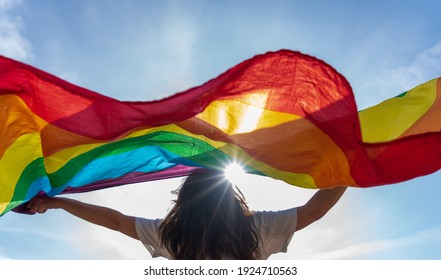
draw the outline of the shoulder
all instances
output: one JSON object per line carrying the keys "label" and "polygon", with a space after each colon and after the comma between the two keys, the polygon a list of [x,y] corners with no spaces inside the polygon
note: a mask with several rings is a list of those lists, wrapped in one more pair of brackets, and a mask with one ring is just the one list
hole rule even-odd
{"label": "shoulder", "polygon": [[142,227],[140,228],[146,227],[148,228],[155,227],[159,226],[163,219],[149,219],[141,217],[136,217],[135,219],[135,223],[136,227]]}
{"label": "shoulder", "polygon": [[281,230],[285,229],[295,230],[297,222],[297,208],[291,208],[286,210],[276,211],[261,211],[253,212],[252,216],[256,227],[271,228],[274,230],[280,229]]}
{"label": "shoulder", "polygon": [[140,240],[144,243],[145,240],[150,241],[153,239],[157,239],[158,237],[158,229],[162,221],[162,219],[148,219],[139,217],[135,217],[135,229],[138,236]]}
{"label": "shoulder", "polygon": [[292,208],[280,211],[262,211],[254,212],[252,216],[255,226],[260,238],[259,245],[262,259],[267,259],[270,255],[281,252],[286,252],[293,235],[296,230],[297,220],[297,208]]}
{"label": "shoulder", "polygon": [[160,245],[158,229],[163,219],[149,219],[138,217],[135,220],[135,228],[139,239],[150,253],[153,257],[157,257],[161,256],[170,259],[169,253]]}

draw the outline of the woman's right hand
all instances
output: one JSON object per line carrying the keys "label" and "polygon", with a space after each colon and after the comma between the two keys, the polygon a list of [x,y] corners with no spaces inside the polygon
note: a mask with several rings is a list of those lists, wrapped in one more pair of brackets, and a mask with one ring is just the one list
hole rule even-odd
{"label": "woman's right hand", "polygon": [[32,199],[28,202],[26,207],[30,211],[34,213],[44,213],[49,209],[57,208],[55,206],[56,198],[48,197],[39,197],[37,196]]}

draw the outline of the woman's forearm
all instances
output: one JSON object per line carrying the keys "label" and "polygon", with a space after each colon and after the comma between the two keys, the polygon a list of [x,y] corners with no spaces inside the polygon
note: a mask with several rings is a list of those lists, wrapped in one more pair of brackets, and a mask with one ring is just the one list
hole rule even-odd
{"label": "woman's forearm", "polygon": [[105,207],[85,203],[75,200],[67,198],[51,197],[35,197],[28,203],[28,207],[31,212],[39,213],[43,213],[50,209],[61,209],[75,216],[91,223],[105,227],[114,230],[119,231],[133,238],[138,239],[135,227],[135,217],[125,215],[115,210]]}
{"label": "woman's forearm", "polygon": [[119,222],[122,215],[121,213],[115,210],[108,208],[100,206],[84,203],[79,201],[66,198],[53,198],[56,199],[55,204],[56,208],[62,209],[77,217],[89,222],[114,230],[119,230]]}
{"label": "woman's forearm", "polygon": [[313,209],[318,220],[322,217],[337,203],[344,193],[348,187],[340,187],[332,189],[326,189],[317,191],[313,196],[307,203],[313,205]]}
{"label": "woman's forearm", "polygon": [[321,190],[317,191],[305,205],[298,207],[297,226],[297,231],[322,218],[338,201],[344,193],[348,187],[337,187],[339,188]]}

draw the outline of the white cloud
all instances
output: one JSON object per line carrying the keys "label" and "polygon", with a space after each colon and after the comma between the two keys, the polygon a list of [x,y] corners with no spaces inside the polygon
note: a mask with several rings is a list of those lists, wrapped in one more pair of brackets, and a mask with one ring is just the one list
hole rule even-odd
{"label": "white cloud", "polygon": [[0,261],[5,260],[10,260],[10,259],[5,252],[4,248],[0,246]]}
{"label": "white cloud", "polygon": [[363,258],[375,255],[381,255],[380,253],[390,250],[395,250],[417,244],[422,244],[424,243],[429,244],[439,239],[440,234],[441,236],[441,227],[436,227],[430,229],[417,232],[401,238],[391,239],[375,240],[370,242],[360,243],[334,250],[308,256],[309,259],[352,259]]}
{"label": "white cloud", "polygon": [[64,241],[68,241],[68,238],[56,233],[52,233],[51,231],[47,231],[46,228],[41,228],[39,227],[34,229],[28,228],[13,227],[9,226],[8,228],[4,228],[0,229],[0,232],[6,233],[21,234],[25,234],[33,238],[42,238],[56,240]]}
{"label": "white cloud", "polygon": [[20,4],[21,4],[22,1],[20,0],[0,0],[0,12],[9,10],[15,7]]}
{"label": "white cloud", "polygon": [[22,2],[21,1],[5,0],[0,0],[0,54],[20,60],[26,61],[31,59],[32,57],[31,45],[21,33],[22,26],[22,22],[20,16],[13,16],[9,13]]}
{"label": "white cloud", "polygon": [[[376,211],[363,212],[362,217],[358,214],[360,210],[360,201],[357,196],[357,192],[353,192],[350,188],[340,200],[323,218],[304,229],[295,233],[290,245],[286,254],[273,255],[272,259],[338,259],[338,255],[330,254],[327,255],[324,253],[337,251],[363,242],[372,238],[372,233],[375,232],[378,225],[378,216]],[[348,251],[356,258],[356,254],[351,250]],[[309,194],[305,200],[311,196]]]}
{"label": "white cloud", "polygon": [[398,65],[378,71],[372,79],[367,78],[363,83],[363,89],[361,90],[365,95],[359,95],[361,107],[363,108],[377,104],[385,99],[390,98],[432,79],[441,76],[441,42],[439,42],[434,45],[422,51],[409,60],[405,60],[404,64]]}
{"label": "white cloud", "polygon": [[410,89],[414,87],[419,84],[423,83],[431,79],[441,76],[441,42],[440,42],[416,55],[411,64],[404,66],[399,66],[395,68],[391,69],[389,75],[388,75],[382,79],[386,84],[386,80],[391,83],[398,85],[404,89]]}

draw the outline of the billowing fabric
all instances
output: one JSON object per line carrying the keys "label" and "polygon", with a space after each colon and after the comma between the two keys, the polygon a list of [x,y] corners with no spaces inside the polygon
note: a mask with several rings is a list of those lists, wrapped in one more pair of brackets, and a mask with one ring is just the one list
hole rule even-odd
{"label": "billowing fabric", "polygon": [[440,79],[435,79],[371,108],[358,112],[350,85],[344,77],[323,61],[295,51],[283,50],[259,55],[243,62],[207,83],[158,101],[146,102],[122,102],[74,85],[33,67],[0,56],[0,215],[24,203],[41,192],[53,196],[61,193],[80,192],[137,182],[188,175],[195,168],[221,168],[233,160],[244,166],[247,172],[268,176],[305,188],[330,188],[342,185],[369,187],[399,182],[436,171],[441,167],[440,130],[441,122]]}

